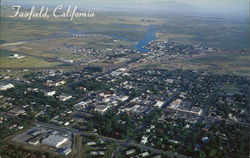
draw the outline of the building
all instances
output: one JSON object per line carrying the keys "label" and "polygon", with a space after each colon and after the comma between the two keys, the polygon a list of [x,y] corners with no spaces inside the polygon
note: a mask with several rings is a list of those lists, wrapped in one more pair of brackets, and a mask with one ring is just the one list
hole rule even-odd
{"label": "building", "polygon": [[142,136],[142,138],[141,143],[146,144],[148,141],[148,137],[146,136]]}
{"label": "building", "polygon": [[61,86],[67,83],[65,82],[67,81],[62,80],[62,81],[55,82],[55,86],[58,87],[56,86]]}
{"label": "building", "polygon": [[13,56],[9,56],[9,58],[13,58],[18,59],[24,58],[26,56],[19,56],[19,54],[13,54]]}
{"label": "building", "polygon": [[72,98],[72,96],[71,95],[63,94],[59,96],[59,100],[62,101],[66,101]]}
{"label": "building", "polygon": [[2,91],[7,90],[15,87],[14,86],[14,85],[10,83],[8,83],[0,82],[0,90]]}
{"label": "building", "polygon": [[160,108],[164,105],[164,102],[162,101],[157,101],[155,105],[154,103],[154,106]]}
{"label": "building", "polygon": [[149,152],[145,151],[147,152],[144,152],[138,155],[142,156],[140,157],[145,157],[149,155]]}
{"label": "building", "polygon": [[95,142],[87,142],[87,144],[85,145],[90,146],[97,145],[97,143]]}
{"label": "building", "polygon": [[49,135],[47,138],[43,139],[41,143],[46,145],[58,148],[59,147],[63,144],[67,142],[68,140],[68,138],[58,135]]}
{"label": "building", "polygon": [[67,155],[71,153],[72,149],[69,147],[70,148],[66,148],[61,150],[60,151],[59,153],[66,156]]}
{"label": "building", "polygon": [[52,91],[54,90],[50,91],[44,91],[44,95],[47,96],[54,96],[56,93],[56,91]]}
{"label": "building", "polygon": [[19,108],[15,108],[11,110],[10,109],[9,113],[14,114],[16,116],[22,115],[26,114],[25,110]]}
{"label": "building", "polygon": [[92,151],[91,150],[90,155],[95,156],[100,155],[98,156],[102,156],[106,153],[103,151]]}
{"label": "building", "polygon": [[67,83],[65,82],[67,81],[61,80],[63,81],[58,81],[54,82],[50,80],[48,80],[44,85],[48,87],[56,86],[55,87],[61,86]]}
{"label": "building", "polygon": [[100,106],[96,106],[94,111],[95,111],[99,113],[104,114],[110,107],[111,106],[102,105],[98,105]]}
{"label": "building", "polygon": [[128,100],[129,97],[127,96],[122,96],[117,99],[122,102],[123,102],[127,100]]}
{"label": "building", "polygon": [[90,103],[86,101],[82,101],[78,103],[73,106],[78,110],[84,109],[84,108]]}
{"label": "building", "polygon": [[198,107],[192,107],[191,110],[191,112],[195,114],[200,116],[202,113],[202,108]]}
{"label": "building", "polygon": [[177,99],[175,100],[170,104],[168,108],[171,109],[177,109],[178,107],[182,102],[182,100],[181,99]]}
{"label": "building", "polygon": [[28,142],[28,143],[32,145],[38,145],[40,142],[40,140],[36,138],[33,139]]}
{"label": "building", "polygon": [[130,155],[135,153],[137,151],[135,149],[131,149],[131,150],[126,151],[126,155]]}

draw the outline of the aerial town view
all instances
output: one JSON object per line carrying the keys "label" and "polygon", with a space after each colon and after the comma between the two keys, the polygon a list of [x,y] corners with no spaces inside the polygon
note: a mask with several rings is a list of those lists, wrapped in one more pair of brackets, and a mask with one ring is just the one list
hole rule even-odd
{"label": "aerial town view", "polygon": [[0,158],[250,158],[250,153],[250,49],[249,0],[84,0],[1,0],[0,29]]}

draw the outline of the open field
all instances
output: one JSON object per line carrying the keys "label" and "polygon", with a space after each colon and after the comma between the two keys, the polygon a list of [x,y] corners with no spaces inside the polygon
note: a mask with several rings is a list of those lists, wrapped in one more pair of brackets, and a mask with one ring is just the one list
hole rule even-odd
{"label": "open field", "polygon": [[146,67],[150,67],[168,69],[188,69],[193,70],[208,71],[221,74],[230,74],[241,75],[250,76],[250,62],[249,64],[250,58],[250,53],[248,52],[243,53],[237,52],[231,52],[229,53],[225,52],[227,53],[222,53],[217,55],[213,54],[214,55],[209,55],[191,58],[192,59],[182,60],[168,60],[167,62],[161,63],[156,63],[154,62],[150,64],[147,64]]}
{"label": "open field", "polygon": [[170,34],[159,32],[156,33],[156,38],[159,40],[176,39],[186,38],[184,39],[187,39],[195,37],[191,35],[179,34]]}
{"label": "open field", "polygon": [[60,48],[67,48],[64,46],[70,46],[71,49],[73,46],[77,48],[94,48],[98,49],[113,48],[119,48],[120,46],[121,45],[131,49],[132,45],[133,47],[132,42],[122,41],[118,41],[114,42],[112,38],[105,36],[104,36],[96,38],[97,37],[78,37],[74,38],[70,37],[66,38],[62,38],[47,40],[40,40],[39,42],[33,41],[35,42],[29,42],[11,50],[21,52],[28,54],[45,57],[53,58],[58,57],[68,59],[82,59],[86,57],[82,55],[77,55],[70,53],[59,51],[55,49]]}
{"label": "open field", "polygon": [[12,58],[8,58],[12,55],[14,55],[11,53],[6,51],[0,50],[0,68],[35,68],[52,67],[58,66],[63,63],[55,62],[49,62],[42,59],[28,56],[23,57],[25,58],[18,59]]}
{"label": "open field", "polygon": [[218,19],[210,17],[203,17],[195,16],[197,17],[179,16],[170,16],[166,15],[165,17],[168,23],[163,24],[158,27],[158,31],[167,34],[189,35],[193,36],[193,40],[200,42],[205,42],[214,47],[218,47],[222,49],[228,50],[232,50],[249,49],[249,24],[246,20],[245,22],[228,19],[220,18]]}

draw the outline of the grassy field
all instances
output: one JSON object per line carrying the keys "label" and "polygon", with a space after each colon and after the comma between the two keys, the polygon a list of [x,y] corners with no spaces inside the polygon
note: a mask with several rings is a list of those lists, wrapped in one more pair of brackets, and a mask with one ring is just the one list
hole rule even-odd
{"label": "grassy field", "polygon": [[166,23],[159,26],[158,31],[162,32],[167,34],[190,35],[194,37],[193,39],[200,42],[205,42],[214,47],[219,47],[226,50],[232,50],[249,49],[249,22],[239,22],[234,20],[228,19],[214,19],[210,17],[200,17],[198,16],[194,17],[174,16],[170,16],[166,15],[165,17],[167,21]]}
{"label": "grassy field", "polygon": [[62,63],[56,62],[49,62],[42,59],[28,56],[25,57],[20,59],[10,58],[8,57],[14,54],[11,53],[6,51],[0,50],[0,68],[35,68],[52,67],[58,66]]}
{"label": "grassy field", "polygon": [[184,39],[182,38],[186,39],[189,39],[195,37],[192,35],[178,34],[170,34],[159,32],[156,33],[156,38],[159,40],[175,39]]}
{"label": "grassy field", "polygon": [[250,53],[248,52],[243,53],[237,52],[232,52],[230,53],[223,53],[216,55],[208,55],[186,60],[174,60],[165,62],[157,63],[153,63],[145,65],[146,67],[151,68],[175,69],[186,69],[193,70],[208,71],[221,74],[232,74],[239,75],[250,76],[250,62],[249,64],[250,58]]}
{"label": "grassy field", "polygon": [[40,40],[39,42],[35,41],[26,43],[13,49],[12,47],[12,50],[29,54],[37,56],[49,57],[52,58],[59,57],[67,59],[82,59],[86,57],[83,55],[77,55],[67,52],[62,51],[58,51],[57,48],[66,48],[65,45],[70,45],[74,46],[78,48],[95,48],[99,49],[112,48],[119,48],[120,46],[121,45],[125,47],[125,48],[129,48],[133,47],[133,43],[131,42],[119,40],[119,41],[114,42],[114,39],[110,37],[102,36],[104,37],[97,37],[99,38],[93,37],[80,37],[74,38],[70,37],[66,38],[61,38],[46,40]]}

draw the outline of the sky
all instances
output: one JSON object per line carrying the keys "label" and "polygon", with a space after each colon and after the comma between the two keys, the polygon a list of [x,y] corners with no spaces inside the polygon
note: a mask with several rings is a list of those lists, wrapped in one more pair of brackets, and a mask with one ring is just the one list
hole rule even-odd
{"label": "sky", "polygon": [[[189,8],[185,8],[185,5],[189,5],[193,7],[197,11],[211,13],[216,13],[228,15],[233,15],[233,14],[241,16],[249,16],[249,0],[2,0],[2,4],[9,3],[13,4],[28,3],[33,5],[42,4],[52,4],[56,5],[60,4],[69,5],[77,5],[83,7],[106,8],[126,9],[150,10],[155,10],[159,9],[163,11],[168,9],[178,9],[179,11],[184,10]],[[162,3],[165,3],[164,7],[152,8],[152,7],[154,3],[157,7],[156,3],[158,2],[160,7]],[[175,5],[170,5],[166,4],[170,1],[176,3]]]}

